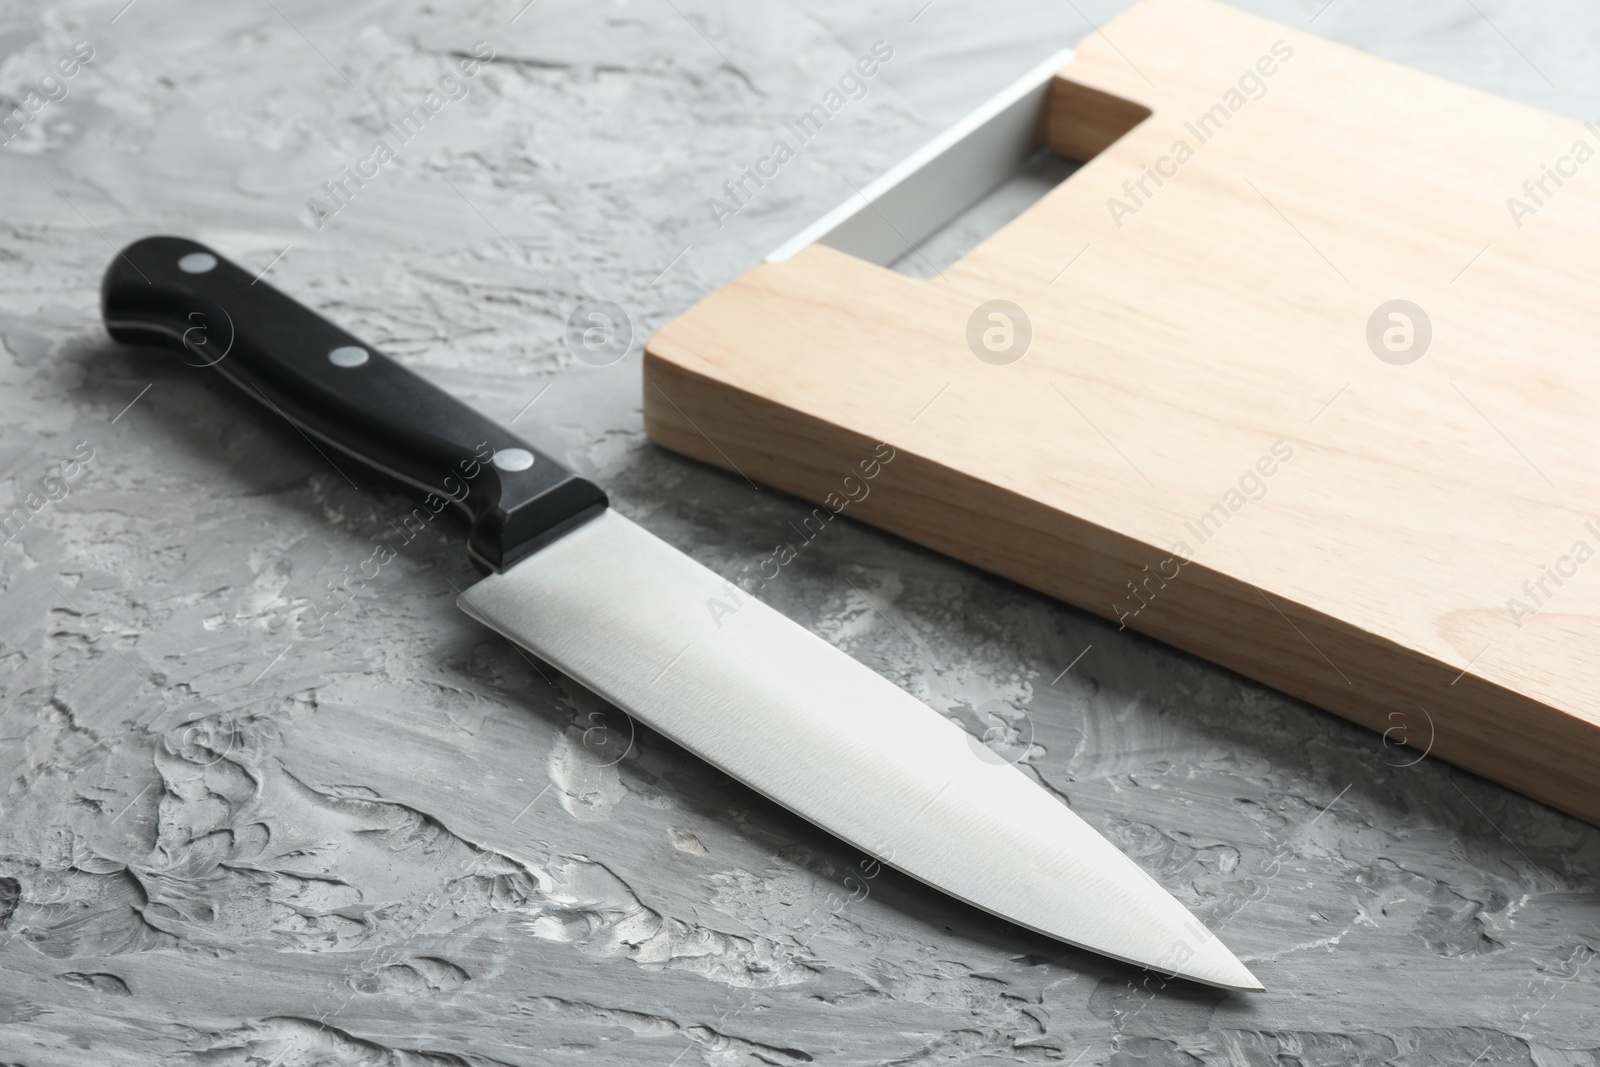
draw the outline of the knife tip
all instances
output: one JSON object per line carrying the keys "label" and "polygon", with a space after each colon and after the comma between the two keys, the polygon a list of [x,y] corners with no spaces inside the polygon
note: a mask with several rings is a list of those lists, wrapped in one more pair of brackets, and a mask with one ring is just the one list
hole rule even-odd
{"label": "knife tip", "polygon": [[1209,946],[1210,950],[1204,956],[1190,961],[1190,966],[1179,972],[1180,976],[1221,988],[1251,992],[1263,992],[1266,988],[1246,966],[1219,940],[1213,937]]}

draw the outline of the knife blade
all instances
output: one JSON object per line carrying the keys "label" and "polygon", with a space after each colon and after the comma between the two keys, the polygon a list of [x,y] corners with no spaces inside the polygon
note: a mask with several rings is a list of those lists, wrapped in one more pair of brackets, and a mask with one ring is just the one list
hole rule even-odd
{"label": "knife blade", "polygon": [[461,608],[710,764],[874,858],[975,907],[1062,942],[1157,971],[1224,988],[1263,989],[1245,966],[1163,887],[1061,802],[951,722],[860,663],[612,510],[603,489],[201,244],[178,237],[150,237],[128,246],[111,262],[102,284],[102,315],[114,341],[177,348],[192,365],[213,369],[318,443],[463,509],[470,520],[468,552],[485,577],[460,596]]}

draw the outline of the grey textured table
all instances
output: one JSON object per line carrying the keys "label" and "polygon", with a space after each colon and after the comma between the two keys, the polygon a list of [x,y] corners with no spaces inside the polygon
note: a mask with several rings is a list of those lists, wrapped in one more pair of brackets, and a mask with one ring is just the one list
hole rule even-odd
{"label": "grey textured table", "polygon": [[[628,309],[640,337],[741,270],[1027,66],[1113,15],[1117,3],[964,0],[609,0],[220,4],[183,0],[0,5],[0,97],[7,111],[38,86],[38,112],[0,152],[4,239],[0,247],[0,501],[28,518],[0,547],[0,1063],[54,1065],[737,1063],[1597,1064],[1600,832],[1110,624],[855,524],[836,524],[767,590],[774,605],[974,730],[1014,745],[1025,768],[1144,864],[1235,948],[1270,989],[1247,997],[1173,984],[1028,935],[890,873],[863,880],[860,856],[601,706],[455,611],[454,588],[472,580],[457,526],[428,526],[346,606],[329,591],[412,506],[359,476],[351,483],[292,430],[174,358],[110,345],[97,321],[97,283],[116,246],[151,232],[187,233],[209,243],[603,482],[622,511],[726,574],[767,553],[805,506],[655,449],[641,433],[638,352],[602,368],[572,358],[562,324],[581,299],[608,298]],[[1398,61],[1575,117],[1594,118],[1600,12],[1581,2],[1257,0],[1252,9]],[[879,77],[735,213],[707,203],[876,40],[895,49]],[[494,60],[442,94],[422,129],[341,205],[323,192],[481,40]],[[39,81],[82,40],[93,53],[68,79]]]}

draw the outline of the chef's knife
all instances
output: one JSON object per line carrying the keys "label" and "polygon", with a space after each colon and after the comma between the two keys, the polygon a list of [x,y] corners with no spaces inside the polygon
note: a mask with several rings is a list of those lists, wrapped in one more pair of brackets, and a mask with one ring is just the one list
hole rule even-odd
{"label": "chef's knife", "polygon": [[974,906],[1061,941],[1165,973],[1227,988],[1263,988],[1226,947],[1155,881],[1059,801],[949,721],[867,668],[612,510],[601,488],[207,248],[182,238],[154,237],[133,243],[113,260],[103,280],[101,310],[115,341],[176,347],[190,364],[212,368],[317,442],[437,497],[457,501],[470,518],[469,551],[485,577],[459,598],[464,610],[726,773],[879,860]]}

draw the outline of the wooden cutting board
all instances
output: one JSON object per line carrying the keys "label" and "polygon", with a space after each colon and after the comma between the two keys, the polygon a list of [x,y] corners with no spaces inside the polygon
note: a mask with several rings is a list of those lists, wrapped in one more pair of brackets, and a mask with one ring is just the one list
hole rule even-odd
{"label": "wooden cutting board", "polygon": [[[823,504],[882,441],[898,453],[848,514],[1188,650],[1588,820],[1600,819],[1600,363],[1600,131],[1414,72],[1205,0],[1145,0],[1093,35],[1050,85],[1044,137],[1056,152],[1087,164],[961,261],[930,280],[913,279],[820,244],[749,271],[661,330],[646,347],[644,401],[647,431],[664,446]],[[999,299],[1023,310],[1032,339],[1013,363],[1018,325],[979,307]]]}

